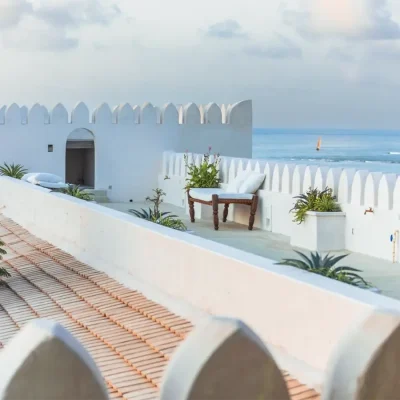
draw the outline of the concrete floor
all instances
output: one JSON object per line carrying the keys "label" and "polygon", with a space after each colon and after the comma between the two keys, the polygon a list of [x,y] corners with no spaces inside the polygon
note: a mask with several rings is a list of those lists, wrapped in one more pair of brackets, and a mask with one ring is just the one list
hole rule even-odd
{"label": "concrete floor", "polygon": [[[197,219],[195,223],[191,223],[183,208],[167,204],[162,204],[161,209],[164,211],[170,211],[180,217],[184,222],[192,234],[264,257],[277,261],[283,258],[297,258],[290,243],[289,237],[257,229],[248,232],[247,226],[231,222],[224,223],[220,222],[220,231],[214,231],[212,220],[203,220]],[[360,275],[374,286],[380,289],[383,295],[400,300],[400,264],[394,264],[387,261],[356,253],[349,253],[349,257],[341,261],[341,265],[348,265],[363,271]],[[138,209],[143,208],[148,209],[151,204],[147,203],[105,203],[101,205],[123,212],[128,212],[129,209]]]}

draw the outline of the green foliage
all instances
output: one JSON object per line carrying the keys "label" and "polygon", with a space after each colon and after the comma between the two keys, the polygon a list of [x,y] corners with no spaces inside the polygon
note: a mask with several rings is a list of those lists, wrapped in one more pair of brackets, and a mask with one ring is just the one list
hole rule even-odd
{"label": "green foliage", "polygon": [[153,210],[149,207],[148,211],[143,209],[140,211],[132,209],[128,211],[136,216],[136,217],[147,220],[154,223],[168,227],[173,229],[182,231],[186,231],[187,229],[183,222],[177,217],[179,216],[174,215],[169,212],[160,212],[160,206],[163,201],[163,197],[166,194],[160,189],[158,188],[152,191],[156,193],[153,198],[147,197],[145,201],[149,201],[153,203]]}
{"label": "green foliage", "polygon": [[293,198],[297,200],[294,206],[290,211],[294,213],[294,217],[293,222],[300,224],[305,221],[306,214],[308,211],[323,212],[338,212],[342,210],[336,200],[336,198],[333,194],[332,189],[327,187],[322,191],[315,189],[309,188],[307,192]]}
{"label": "green foliage", "polygon": [[291,266],[314,273],[358,287],[367,288],[371,286],[371,285],[355,272],[363,272],[361,270],[346,266],[337,267],[336,264],[349,255],[331,256],[328,254],[322,258],[319,253],[315,252],[310,254],[309,258],[303,253],[295,251],[302,259],[284,259],[275,265],[282,265]]}
{"label": "green foliage", "polygon": [[211,147],[209,147],[209,151],[204,156],[200,166],[195,165],[195,163],[189,164],[188,157],[189,159],[187,152],[184,156],[185,165],[187,169],[188,178],[186,178],[186,182],[185,190],[187,191],[192,188],[218,188],[220,184],[219,171],[220,158],[219,154],[215,154],[213,162],[210,163],[210,155]]}
{"label": "green foliage", "polygon": [[[4,267],[0,267],[0,285],[2,282],[1,278],[4,277],[9,277],[11,276],[8,272]],[[0,260],[3,259],[3,255],[7,254],[7,252],[1,247],[5,246],[5,244],[0,238]]]}
{"label": "green foliage", "polygon": [[9,165],[5,162],[4,165],[0,167],[0,175],[5,176],[11,177],[16,179],[20,179],[27,173],[27,169],[26,169],[20,164],[15,164],[13,163]]}
{"label": "green foliage", "polygon": [[68,188],[60,190],[62,191],[60,192],[73,197],[74,197],[87,201],[91,201],[93,198],[92,194],[86,192],[76,185],[68,185]]}

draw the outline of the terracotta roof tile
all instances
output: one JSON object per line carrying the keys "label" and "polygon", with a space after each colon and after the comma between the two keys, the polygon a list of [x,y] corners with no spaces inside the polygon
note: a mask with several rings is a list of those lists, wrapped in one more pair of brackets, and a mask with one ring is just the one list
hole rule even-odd
{"label": "terracotta roof tile", "polygon": [[[50,318],[59,322],[71,332],[88,350],[97,364],[109,389],[110,399],[121,399],[150,400],[158,398],[161,379],[172,354],[193,327],[190,322],[172,313],[164,307],[148,299],[140,293],[129,289],[104,274],[78,261],[68,254],[31,234],[11,220],[0,215],[0,237],[6,244],[7,254],[1,264],[10,272],[11,278],[6,279],[7,285],[0,286],[0,351],[24,324],[35,318]],[[285,378],[293,400],[319,400],[319,395],[313,390],[309,389],[285,373]]]}

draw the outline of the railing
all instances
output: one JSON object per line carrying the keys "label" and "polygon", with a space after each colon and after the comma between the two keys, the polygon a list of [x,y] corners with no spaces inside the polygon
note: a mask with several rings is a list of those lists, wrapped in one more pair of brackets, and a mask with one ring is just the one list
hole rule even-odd
{"label": "railing", "polygon": [[[177,350],[164,373],[160,396],[160,400],[244,400],[289,400],[290,396],[283,374],[267,347],[254,332],[242,321],[228,318],[212,317],[194,330]],[[14,337],[0,354],[0,398],[10,400],[38,399],[81,400],[107,400],[108,396],[104,381],[96,365],[88,352],[67,330],[57,323],[44,320],[36,320],[29,323]],[[400,315],[386,310],[375,310],[354,324],[343,338],[338,338],[338,344],[331,358],[330,369],[326,375],[323,387],[323,398],[332,400],[371,399],[389,400],[399,398],[399,379],[396,366],[400,356],[399,350]]]}
{"label": "railing", "polygon": [[[328,186],[332,189],[346,215],[346,249],[385,259],[392,261],[392,244],[389,237],[400,228],[399,216],[400,212],[400,176],[352,169],[320,167],[269,162],[265,160],[221,157],[220,174],[223,187],[236,177],[241,171],[248,170],[264,173],[266,178],[259,192],[260,201],[255,226],[268,231],[290,236],[293,229],[292,216],[289,212],[294,203],[293,197],[306,192],[309,187],[323,189]],[[178,206],[185,206],[186,200],[184,190],[186,171],[182,153],[165,152],[163,158],[162,168],[159,177],[159,184],[167,194],[166,201]],[[241,206],[235,206],[227,219],[241,223],[248,219],[247,209],[242,212]],[[190,154],[191,162],[200,163],[203,156],[199,154]],[[371,208],[374,213],[364,213]],[[164,181],[166,175],[169,179]]]}

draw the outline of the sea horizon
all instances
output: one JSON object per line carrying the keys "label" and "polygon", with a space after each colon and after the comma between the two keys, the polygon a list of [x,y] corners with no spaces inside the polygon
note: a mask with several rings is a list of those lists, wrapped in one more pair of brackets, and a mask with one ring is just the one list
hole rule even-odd
{"label": "sea horizon", "polygon": [[[276,162],[313,165],[332,167],[354,168],[358,170],[366,170],[375,172],[392,173],[400,175],[400,130],[372,129],[306,128],[253,128],[253,159],[266,159]],[[316,150],[319,138],[321,141],[320,151]]]}

